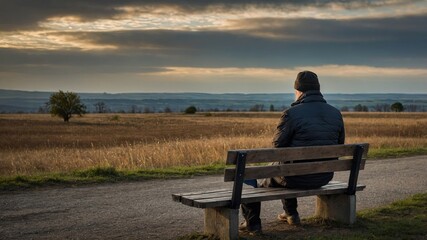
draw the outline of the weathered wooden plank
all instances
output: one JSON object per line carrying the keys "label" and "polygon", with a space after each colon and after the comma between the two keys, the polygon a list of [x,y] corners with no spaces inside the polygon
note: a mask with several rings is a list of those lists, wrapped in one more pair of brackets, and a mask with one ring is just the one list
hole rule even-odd
{"label": "weathered wooden plank", "polygon": [[[186,205],[190,206],[194,206],[194,202],[196,202],[208,199],[213,199],[226,198],[231,200],[232,191],[230,190],[227,192],[216,193],[206,194],[194,195],[182,197],[181,202]],[[271,191],[279,191],[282,189],[278,188],[274,188],[276,189],[270,188],[262,188],[258,189],[252,188],[253,189],[248,189],[243,191],[243,193],[247,194],[254,193],[261,193]]]}
{"label": "weathered wooden plank", "polygon": [[[256,198],[261,198],[270,196],[283,195],[283,194],[287,195],[295,193],[297,193],[306,194],[302,192],[310,191],[312,190],[302,189],[293,189],[279,188],[279,190],[274,190],[277,188],[267,188],[268,190],[269,191],[245,193],[245,196],[244,194],[246,200]],[[337,184],[333,185],[328,185],[325,187],[321,189],[312,189],[315,191],[323,191],[321,192],[332,190],[330,189],[335,189],[342,188],[346,186],[345,184]]]}
{"label": "weathered wooden plank", "polygon": [[232,193],[232,190],[226,190],[228,191],[224,191],[213,193],[208,193],[195,195],[183,196],[181,200],[182,203],[186,205],[192,206],[194,205],[194,201],[197,201],[207,199],[212,199],[226,197],[231,197]]}
{"label": "weathered wooden plank", "polygon": [[[226,206],[229,204],[229,200],[231,200],[231,193],[225,193],[214,196],[208,193],[203,196],[203,194],[197,196],[195,195],[183,199],[181,203],[191,206],[204,207],[202,206],[197,206],[202,202],[214,202],[218,200],[223,200],[227,203],[220,203],[219,206]],[[301,192],[311,191],[309,190],[305,190],[278,188],[252,188],[248,189],[244,189],[242,193],[245,199],[257,196],[265,196],[275,192],[283,192],[279,194],[289,194],[294,191]],[[346,183],[334,181],[320,189],[323,191],[333,188],[340,188],[344,189],[348,186]],[[314,190],[320,190],[319,188]]]}
{"label": "weathered wooden plank", "polygon": [[[219,189],[214,191],[198,192],[194,192],[184,193],[178,194],[184,198],[195,200],[216,197],[222,197],[231,195],[231,189]],[[244,188],[243,191],[245,194],[256,193],[274,191],[279,191],[282,189],[280,188],[259,188],[247,187],[249,188]],[[337,181],[330,181],[327,186],[337,185],[341,185],[346,184],[348,183]]]}
{"label": "weathered wooden plank", "polygon": [[301,160],[317,159],[328,158],[336,158],[346,156],[352,156],[356,145],[360,145],[364,146],[364,152],[363,156],[366,158],[369,146],[369,144],[365,143],[361,143],[359,144],[333,145],[321,146],[298,147],[286,148],[275,148],[253,149],[248,149],[236,150],[228,151],[226,163],[228,165],[236,164],[237,154],[239,152],[243,152],[247,153],[246,162],[247,164],[252,163],[275,162],[281,162]]}
{"label": "weathered wooden plank", "polygon": [[[351,169],[352,163],[352,159],[348,160],[336,160],[322,161],[302,163],[293,163],[276,165],[262,166],[248,166],[246,169],[244,179],[260,179],[269,177],[284,176],[291,176],[307,174],[316,173],[320,173],[342,171],[346,171]],[[225,182],[234,180],[235,168],[226,168],[224,175],[224,180]],[[363,169],[366,160],[362,160],[361,169]]]}
{"label": "weathered wooden plank", "polygon": [[217,189],[213,190],[203,191],[196,192],[180,193],[172,194],[172,196],[173,200],[177,202],[181,202],[181,198],[187,196],[202,194],[212,193],[224,191],[230,191],[230,189]]}
{"label": "weathered wooden plank", "polygon": [[173,195],[187,196],[203,194],[210,193],[214,193],[219,192],[228,191],[231,189],[227,188],[222,188],[224,189],[216,189],[204,191],[190,192],[175,194]]}
{"label": "weathered wooden plank", "polygon": [[[195,202],[207,199],[229,198],[231,195],[231,190],[229,189],[224,189],[216,191],[199,192],[189,193],[185,193],[181,194],[181,197],[179,201],[184,204],[190,206],[194,206],[194,202]],[[243,194],[247,196],[253,193],[258,194],[262,193],[266,193],[274,191],[282,191],[282,189],[280,188],[245,188],[242,193]],[[347,183],[336,181],[332,181],[327,185],[329,186],[346,184]]]}
{"label": "weathered wooden plank", "polygon": [[220,190],[214,191],[200,192],[196,192],[183,194],[180,198],[180,202],[184,204],[189,206],[193,206],[193,199],[198,199],[200,195],[201,196],[205,196],[205,198],[219,196],[229,196],[232,194],[232,190],[230,189],[222,189]]}
{"label": "weathered wooden plank", "polygon": [[[227,196],[231,196],[232,189],[228,191],[226,191],[215,193],[209,193],[196,195],[186,196],[182,198],[185,198],[195,200],[204,199],[215,198]],[[246,189],[241,192],[248,194],[252,192],[258,193],[256,192],[265,192],[270,191],[269,188],[263,188],[255,189],[257,188],[254,188],[250,189]],[[280,188],[279,189],[280,191]]]}
{"label": "weathered wooden plank", "polygon": [[[249,194],[242,193],[242,203],[246,203],[262,201],[279,200],[277,199],[302,197],[315,195],[338,194],[344,194],[347,190],[347,184],[338,184],[336,185],[327,185],[321,188],[315,189],[305,190],[295,189],[277,188],[281,190],[275,191],[264,192],[260,193],[252,192]],[[193,202],[193,206],[200,208],[222,207],[226,207],[230,204],[231,200],[231,196],[227,196],[229,197],[225,197],[206,199],[199,200]],[[365,185],[358,184],[356,190],[361,192],[365,187]]]}
{"label": "weathered wooden plank", "polygon": [[229,188],[225,189],[221,189],[208,191],[201,192],[203,191],[196,192],[184,193],[180,194],[182,198],[183,197],[188,197],[201,195],[208,194],[214,194],[218,193],[229,192],[227,193],[231,192],[231,189]]}
{"label": "weathered wooden plank", "polygon": [[[267,201],[280,199],[285,198],[293,198],[309,196],[316,195],[339,194],[342,194],[346,192],[342,187],[338,186],[334,187],[331,187],[326,189],[318,190],[319,189],[309,190],[309,192],[306,192],[298,190],[288,191],[285,195],[278,192],[271,193],[267,194],[262,194],[258,195],[252,194],[250,196],[246,197],[244,201],[241,202],[243,203],[250,202]],[[359,192],[360,191],[362,190],[366,187],[361,185],[357,188]]]}
{"label": "weathered wooden plank", "polygon": [[[257,202],[275,200],[286,198],[295,198],[315,195],[338,194],[345,194],[347,188],[337,188],[333,189],[329,189],[326,191],[307,193],[309,192],[293,191],[284,193],[278,192],[267,194],[251,194],[251,196],[246,196],[242,199],[242,203]],[[227,207],[231,204],[229,198],[220,198],[216,199],[196,201],[193,203],[193,207],[203,208],[216,207]],[[364,188],[357,188],[358,192]]]}

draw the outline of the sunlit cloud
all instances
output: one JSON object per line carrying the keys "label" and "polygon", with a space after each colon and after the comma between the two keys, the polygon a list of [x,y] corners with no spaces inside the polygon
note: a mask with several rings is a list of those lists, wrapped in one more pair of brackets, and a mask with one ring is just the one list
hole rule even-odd
{"label": "sunlit cloud", "polygon": [[90,42],[83,39],[78,39],[69,35],[64,35],[58,34],[53,31],[23,31],[19,32],[14,32],[0,33],[0,48],[32,49],[57,50],[80,50],[84,51],[89,50],[98,50],[115,49],[118,48],[112,45],[100,44],[95,44]]}
{"label": "sunlit cloud", "polygon": [[[321,6],[313,5],[302,7],[295,4],[286,4],[244,5],[239,8],[237,4],[229,8],[225,5],[218,4],[202,8],[197,6],[193,9],[171,4],[156,5],[156,4],[121,6],[113,7],[116,14],[107,18],[86,18],[76,15],[56,15],[48,17],[38,22],[39,29],[19,31],[0,32],[0,47],[6,48],[35,49],[45,49],[49,50],[64,49],[96,50],[109,49],[114,49],[113,46],[92,43],[71,37],[65,33],[98,32],[161,30],[190,31],[216,31],[241,32],[257,37],[279,39],[298,39],[299,36],[292,32],[285,31],[289,24],[297,24],[299,19],[326,20],[345,20],[367,18],[383,18],[427,14],[427,3],[423,1],[414,1],[403,5],[404,1],[397,0],[378,3],[372,2],[367,3],[355,1],[347,3],[330,1],[332,2]],[[333,37],[327,37],[324,41],[331,41]],[[313,35],[319,33],[310,29]]]}
{"label": "sunlit cloud", "polygon": [[284,78],[295,77],[298,72],[308,70],[315,72],[322,77],[337,77],[341,79],[353,79],[359,77],[369,77],[374,78],[378,76],[385,77],[402,77],[403,81],[407,77],[420,77],[427,78],[427,69],[417,68],[398,68],[376,67],[352,65],[324,65],[322,66],[303,66],[292,68],[282,68],[278,69],[266,68],[204,68],[182,67],[167,67],[163,71],[147,73],[141,73],[141,75],[177,76],[184,77],[196,76],[213,77],[235,76],[246,77],[255,77],[264,78],[272,80],[281,80]]}
{"label": "sunlit cloud", "polygon": [[131,7],[123,7],[119,9],[124,13],[113,18],[105,19],[98,19],[91,21],[83,21],[79,18],[70,16],[62,17],[51,17],[39,23],[40,28],[59,31],[107,31],[130,30],[150,30],[154,29],[173,30],[189,30],[194,31],[210,29],[213,30],[236,30],[247,27],[236,24],[236,20],[261,18],[282,19],[302,19],[306,18],[319,19],[342,19],[397,17],[401,16],[423,14],[427,13],[427,4],[417,5],[414,3],[406,6],[396,7],[388,6],[372,8],[362,8],[350,9],[338,4],[331,4],[327,7],[321,8],[310,6],[303,8],[289,9],[289,7],[268,7],[262,8],[249,6],[244,9],[221,9],[221,11],[208,14],[204,12],[183,12],[179,9],[167,7],[167,6],[149,11],[145,8]]}

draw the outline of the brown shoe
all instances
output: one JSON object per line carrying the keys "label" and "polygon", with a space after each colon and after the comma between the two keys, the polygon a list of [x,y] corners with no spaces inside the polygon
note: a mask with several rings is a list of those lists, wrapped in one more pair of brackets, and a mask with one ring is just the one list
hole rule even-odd
{"label": "brown shoe", "polygon": [[300,225],[301,223],[300,219],[299,214],[292,215],[288,215],[284,212],[278,215],[278,220],[286,222],[290,225]]}
{"label": "brown shoe", "polygon": [[240,223],[239,228],[238,226],[239,231],[243,232],[247,232],[251,235],[257,235],[262,234],[262,230],[261,225],[249,226],[248,227],[247,223],[245,219],[244,221]]}
{"label": "brown shoe", "polygon": [[247,223],[245,219],[244,221],[240,223],[238,229],[242,231],[245,231],[247,228]]}

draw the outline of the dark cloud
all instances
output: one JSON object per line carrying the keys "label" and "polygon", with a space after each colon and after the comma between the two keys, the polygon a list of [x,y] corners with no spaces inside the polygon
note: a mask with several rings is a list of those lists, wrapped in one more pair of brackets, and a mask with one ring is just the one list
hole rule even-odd
{"label": "dark cloud", "polygon": [[262,36],[284,40],[294,40],[310,42],[318,42],[322,41],[329,42],[344,42],[348,43],[367,42],[392,41],[418,39],[425,41],[427,37],[427,29],[418,27],[427,25],[427,15],[413,15],[413,16],[378,18],[352,19],[348,20],[320,19],[279,19],[275,18],[249,19],[236,20],[234,24],[243,28],[242,32],[252,35]]}
{"label": "dark cloud", "polygon": [[16,30],[21,29],[30,29],[38,27],[38,22],[53,17],[70,16],[74,16],[89,20],[98,18],[113,17],[121,12],[115,8],[123,4],[117,4],[118,1],[107,1],[103,4],[104,1],[96,0],[87,1],[81,0],[71,1],[61,0],[57,1],[45,0],[39,0],[35,1],[31,0],[2,0],[0,3],[0,31]]}
{"label": "dark cloud", "polygon": [[189,14],[196,12],[214,12],[235,10],[253,7],[282,9],[285,11],[292,11],[310,6],[319,7],[325,7],[333,4],[348,8],[374,7],[388,5],[408,4],[410,2],[417,2],[417,0],[386,0],[382,1],[366,0],[352,0],[348,1],[338,0],[312,1],[307,0],[299,1],[282,1],[282,2],[271,0],[236,0],[202,1],[196,0],[192,1],[176,0],[146,0],[142,1],[138,0],[74,0],[70,1],[66,0],[0,0],[0,31],[8,31],[37,28],[39,22],[52,17],[69,16],[74,16],[79,18],[83,21],[118,17],[122,14],[126,14],[122,7],[139,7],[141,11],[151,12],[153,10],[165,7]]}
{"label": "dark cloud", "polygon": [[143,53],[131,54],[120,52],[94,52],[62,51],[32,50],[5,49],[0,48],[0,72],[13,72],[23,74],[38,74],[55,76],[56,75],[83,74],[110,73],[138,73],[161,72],[168,71],[162,65],[162,58]]}
{"label": "dark cloud", "polygon": [[[242,26],[251,26],[245,30],[235,31],[182,31],[160,30],[97,32],[56,33],[69,35],[79,41],[86,41],[96,45],[112,45],[118,47],[114,54],[122,54],[118,58],[132,59],[131,61],[139,62],[145,65],[178,66],[200,66],[223,67],[227,66],[244,67],[274,67],[327,64],[369,64],[376,66],[407,64],[415,66],[425,66],[426,62],[427,50],[424,46],[427,39],[427,29],[418,27],[427,25],[427,16],[418,15],[396,18],[372,19],[334,20],[295,19],[253,19],[241,20],[237,23]],[[401,59],[410,59],[405,62]]]}

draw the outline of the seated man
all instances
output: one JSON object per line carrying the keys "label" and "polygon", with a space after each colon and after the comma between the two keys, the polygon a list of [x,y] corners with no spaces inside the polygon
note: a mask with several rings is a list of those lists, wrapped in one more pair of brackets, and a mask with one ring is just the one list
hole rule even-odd
{"label": "seated man", "polygon": [[[340,111],[326,103],[320,91],[320,85],[316,74],[309,71],[303,71],[298,74],[294,85],[296,102],[292,103],[290,108],[284,111],[277,128],[273,141],[274,147],[292,147],[343,144],[345,139],[344,123]],[[286,177],[279,177],[264,179],[257,185],[260,187],[271,187],[304,188],[306,189],[317,188],[327,184],[333,177],[333,172]],[[239,229],[255,233],[261,232],[261,224],[260,213],[261,205],[259,201],[255,203],[242,204],[242,211],[245,221],[240,225]],[[293,225],[301,224],[297,208],[297,199],[282,199],[284,213],[278,215],[278,219]]]}

